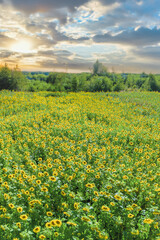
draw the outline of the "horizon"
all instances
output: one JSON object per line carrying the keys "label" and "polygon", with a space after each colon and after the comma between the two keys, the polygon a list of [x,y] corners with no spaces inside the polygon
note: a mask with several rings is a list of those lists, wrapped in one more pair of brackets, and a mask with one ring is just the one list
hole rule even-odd
{"label": "horizon", "polygon": [[35,72],[64,72],[73,73],[90,72],[94,62],[98,59],[108,70],[108,72],[141,74],[143,72],[147,73],[160,74],[159,66],[160,58],[160,2],[157,0],[108,0],[81,0],[77,1],[67,0],[47,0],[44,2],[41,0],[27,1],[11,0],[0,0],[0,8],[1,6],[0,19],[1,23],[0,30],[0,65],[6,63],[13,68],[17,63],[22,71]]}

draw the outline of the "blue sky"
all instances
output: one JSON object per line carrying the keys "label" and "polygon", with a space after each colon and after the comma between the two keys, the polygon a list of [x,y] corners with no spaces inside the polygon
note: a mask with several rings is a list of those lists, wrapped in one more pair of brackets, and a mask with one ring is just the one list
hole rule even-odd
{"label": "blue sky", "polygon": [[8,63],[11,67],[18,64],[22,70],[35,71],[61,71],[76,72],[91,71],[93,64],[97,59],[105,65],[109,71],[122,72],[144,72],[160,73],[160,0],[154,0],[80,0],[76,1],[70,0],[29,0],[25,1],[19,0],[0,0],[0,58],[1,64]]}

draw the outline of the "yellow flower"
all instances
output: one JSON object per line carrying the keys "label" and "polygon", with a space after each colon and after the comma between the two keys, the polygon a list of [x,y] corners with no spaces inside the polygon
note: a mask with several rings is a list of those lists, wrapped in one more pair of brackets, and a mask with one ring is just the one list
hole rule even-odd
{"label": "yellow flower", "polygon": [[18,222],[16,224],[18,228],[21,228],[21,224],[22,223]]}
{"label": "yellow flower", "polygon": [[23,211],[22,207],[18,207],[17,210],[18,212],[22,212]]}
{"label": "yellow flower", "polygon": [[124,175],[123,178],[124,179],[128,179],[128,176]]}
{"label": "yellow flower", "polygon": [[14,205],[12,204],[8,204],[8,205],[10,208],[14,208]]}
{"label": "yellow flower", "polygon": [[47,238],[43,235],[40,235],[39,238],[40,239],[44,239]]}
{"label": "yellow flower", "polygon": [[48,228],[52,228],[52,224],[53,223],[49,222],[44,225]]}
{"label": "yellow flower", "polygon": [[77,224],[69,221],[68,220],[67,224],[73,226],[77,226]]}
{"label": "yellow flower", "polygon": [[74,205],[74,207],[76,210],[79,209],[79,203],[75,202]]}
{"label": "yellow flower", "polygon": [[139,235],[139,230],[137,229],[138,230],[134,230],[130,233],[133,235]]}
{"label": "yellow flower", "polygon": [[96,191],[94,191],[94,194],[97,196],[99,196],[99,193]]}
{"label": "yellow flower", "polygon": [[110,211],[110,208],[106,206],[102,206],[101,210],[102,209],[104,211]]}
{"label": "yellow flower", "polygon": [[47,216],[52,216],[53,215],[52,212],[47,212]]}
{"label": "yellow flower", "polygon": [[89,211],[89,209],[84,207],[83,210],[84,211],[90,212]]}
{"label": "yellow flower", "polygon": [[133,218],[135,216],[132,214],[128,214],[128,218]]}
{"label": "yellow flower", "polygon": [[56,178],[54,176],[50,176],[49,179],[54,182],[56,181]]}
{"label": "yellow flower", "polygon": [[122,200],[122,198],[120,196],[116,195],[113,197],[117,200]]}
{"label": "yellow flower", "polygon": [[66,193],[63,191],[61,191],[61,195],[64,196],[66,196]]}
{"label": "yellow flower", "polygon": [[54,233],[55,237],[58,237],[59,233],[57,232]]}
{"label": "yellow flower", "polygon": [[144,219],[143,223],[151,224],[154,220],[150,219]]}
{"label": "yellow flower", "polygon": [[5,230],[4,226],[2,226],[1,224],[1,228],[4,232]]}
{"label": "yellow flower", "polygon": [[25,220],[26,220],[28,219],[27,215],[22,215],[21,214],[20,219]]}
{"label": "yellow flower", "polygon": [[41,180],[36,180],[37,185],[38,184],[41,184]]}
{"label": "yellow flower", "polygon": [[53,220],[51,222],[52,226],[55,226],[60,227],[62,225],[62,221],[58,219]]}
{"label": "yellow flower", "polygon": [[93,183],[89,183],[85,185],[86,187],[91,188],[95,187],[95,184]]}
{"label": "yellow flower", "polygon": [[33,230],[33,232],[37,233],[40,232],[40,227],[35,227]]}
{"label": "yellow flower", "polygon": [[81,220],[87,222],[89,222],[91,220],[87,217],[82,217]]}
{"label": "yellow flower", "polygon": [[115,203],[114,202],[110,202],[111,207],[112,206],[115,206]]}

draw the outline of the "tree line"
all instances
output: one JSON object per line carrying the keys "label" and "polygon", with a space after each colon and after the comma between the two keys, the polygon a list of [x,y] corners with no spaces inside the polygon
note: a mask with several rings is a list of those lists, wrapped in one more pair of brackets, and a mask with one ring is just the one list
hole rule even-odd
{"label": "tree line", "polygon": [[40,91],[58,91],[75,92],[82,91],[93,92],[102,91],[106,92],[117,91],[123,91],[139,89],[143,91],[160,91],[160,75],[146,74],[147,73],[137,74],[133,74],[123,73],[121,74],[108,72],[106,67],[101,63],[97,60],[93,66],[92,73],[86,73],[88,72],[74,74],[72,73],[52,72],[48,73],[26,72],[21,72],[17,65],[14,69],[10,69],[6,64],[0,67],[0,90],[5,89],[13,90],[18,91],[29,91],[33,92]]}

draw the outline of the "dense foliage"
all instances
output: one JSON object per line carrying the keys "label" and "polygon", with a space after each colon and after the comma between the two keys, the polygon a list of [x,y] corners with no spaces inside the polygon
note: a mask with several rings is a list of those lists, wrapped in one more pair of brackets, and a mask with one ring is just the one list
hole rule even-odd
{"label": "dense foliage", "polygon": [[17,240],[23,239],[28,240],[48,239],[69,240],[94,240],[98,239],[119,240],[160,240],[159,221],[160,217],[160,175],[159,171],[160,159],[159,145],[160,139],[160,93],[143,92],[97,93],[64,93],[42,92],[36,93],[1,91],[0,96],[1,111],[0,116],[0,239]]}
{"label": "dense foliage", "polygon": [[21,90],[33,92],[42,91],[54,91],[77,92],[81,91],[92,92],[98,92],[102,91],[107,92],[115,91],[117,92],[122,91],[133,90],[138,89],[142,91],[160,91],[160,75],[146,74],[145,73],[139,74],[124,74],[109,73],[105,67],[99,61],[95,61],[97,62],[93,65],[93,69],[92,73],[79,73],[81,74],[51,72],[51,73],[30,72],[26,72],[22,73],[18,68],[12,70],[5,66],[0,68],[0,90],[4,89],[15,90]]}

